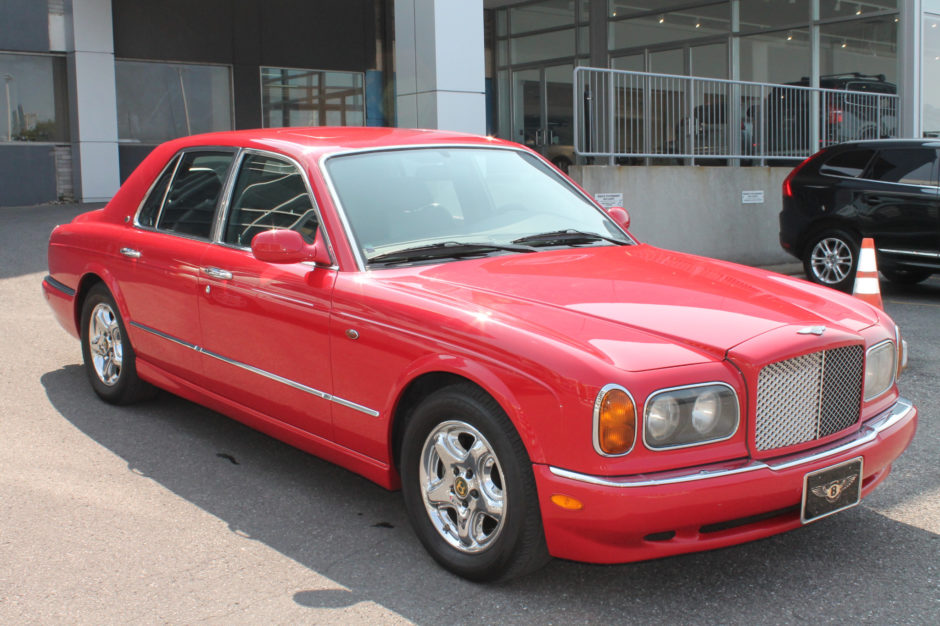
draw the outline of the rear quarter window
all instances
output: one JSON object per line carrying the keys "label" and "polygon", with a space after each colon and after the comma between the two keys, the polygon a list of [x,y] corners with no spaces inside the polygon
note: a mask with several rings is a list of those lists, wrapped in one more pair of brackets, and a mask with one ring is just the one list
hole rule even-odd
{"label": "rear quarter window", "polygon": [[874,150],[868,149],[860,149],[858,150],[850,150],[838,153],[828,158],[820,167],[820,173],[826,175],[848,177],[858,177],[865,169],[874,154]]}
{"label": "rear quarter window", "polygon": [[918,185],[935,185],[934,167],[937,158],[936,151],[932,148],[898,148],[881,150],[871,163],[863,177],[884,182]]}

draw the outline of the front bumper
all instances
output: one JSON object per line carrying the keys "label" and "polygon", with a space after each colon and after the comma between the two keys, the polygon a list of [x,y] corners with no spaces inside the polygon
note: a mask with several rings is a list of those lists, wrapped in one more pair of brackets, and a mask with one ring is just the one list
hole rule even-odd
{"label": "front bumper", "polygon": [[[766,461],[744,460],[677,471],[624,477],[601,477],[576,473],[543,464],[534,467],[547,544],[552,556],[595,563],[630,562],[722,547],[758,539],[799,527],[804,475],[858,457],[863,457],[862,498],[888,475],[893,461],[905,450],[915,434],[918,409],[902,398],[890,409],[863,424],[859,431],[844,439],[804,452]],[[563,509],[550,501],[554,494],[570,495],[584,504],[580,510]]]}

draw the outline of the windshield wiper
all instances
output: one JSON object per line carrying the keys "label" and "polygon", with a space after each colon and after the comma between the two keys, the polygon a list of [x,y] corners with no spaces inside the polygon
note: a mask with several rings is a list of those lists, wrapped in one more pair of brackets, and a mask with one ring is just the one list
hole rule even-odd
{"label": "windshield wiper", "polygon": [[628,245],[628,242],[608,236],[571,229],[565,229],[537,234],[527,236],[513,240],[512,243],[517,244],[544,245],[560,245],[569,244],[590,243],[598,241],[606,241],[618,245]]}
{"label": "windshield wiper", "polygon": [[536,252],[532,247],[522,245],[479,243],[469,243],[448,241],[439,243],[419,246],[377,255],[367,259],[368,264],[378,263],[385,264],[405,263],[417,261],[483,255],[498,251],[523,252]]}

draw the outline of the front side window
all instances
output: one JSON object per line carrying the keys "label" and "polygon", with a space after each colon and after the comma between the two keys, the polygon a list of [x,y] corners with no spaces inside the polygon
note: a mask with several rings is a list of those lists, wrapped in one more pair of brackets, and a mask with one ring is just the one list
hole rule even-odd
{"label": "front side window", "polygon": [[937,158],[935,149],[930,148],[900,148],[882,150],[875,158],[865,174],[865,178],[886,182],[899,183],[915,185],[935,185],[934,166]]}
{"label": "front side window", "polygon": [[260,232],[272,229],[296,229],[308,243],[313,243],[319,221],[302,176],[296,166],[283,160],[262,155],[250,154],[244,159],[238,173],[229,211],[229,215],[222,239],[224,243],[244,247],[249,246],[253,237]]}
{"label": "front side window", "polygon": [[[228,171],[234,157],[233,152],[197,151],[183,154],[155,219],[157,229],[205,239],[210,237],[216,209]],[[159,195],[160,183],[158,182],[144,206],[137,222],[146,225],[145,220],[153,221],[151,201]]]}
{"label": "front side window", "polygon": [[327,160],[327,169],[362,256],[368,262],[417,246],[430,244],[503,246],[512,249],[545,245],[563,245],[563,241],[573,237],[576,245],[607,245],[631,242],[607,215],[533,155],[515,150],[475,148],[418,148],[335,156]]}

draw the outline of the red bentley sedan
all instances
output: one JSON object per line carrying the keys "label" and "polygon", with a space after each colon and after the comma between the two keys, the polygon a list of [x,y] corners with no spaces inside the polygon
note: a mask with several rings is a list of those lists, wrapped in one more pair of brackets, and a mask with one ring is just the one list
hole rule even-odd
{"label": "red bentley sedan", "polygon": [[907,356],[898,329],[883,311],[832,290],[783,276],[646,246],[630,235],[624,209],[606,210],[534,152],[514,143],[447,132],[376,128],[294,128],[211,134],[170,141],[154,150],[108,204],[52,231],[44,295],[62,325],[80,340],[89,382],[101,399],[122,405],[145,397],[158,387],[214,409],[392,489],[401,488],[414,530],[433,558],[454,573],[479,581],[531,572],[550,556],[598,563],[628,562],[726,546],[790,530],[855,505],[881,482],[914,435],[918,410],[899,395],[896,380]]}

